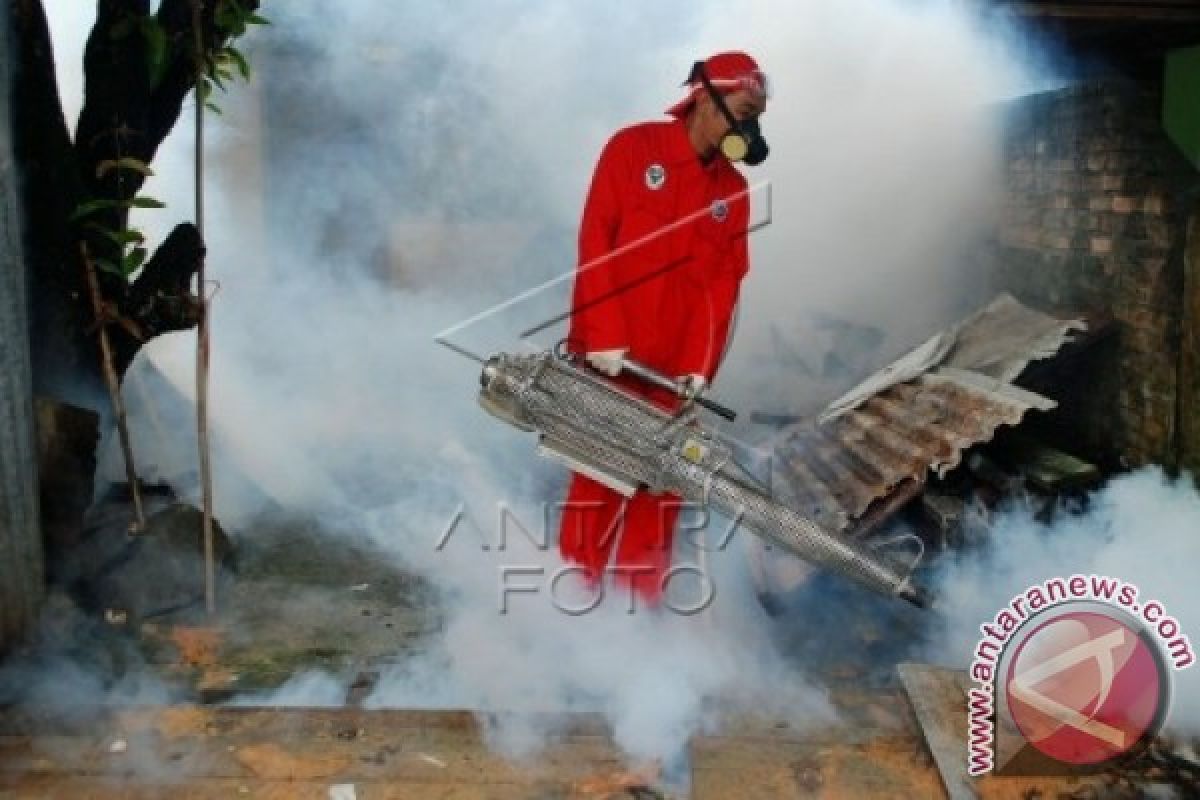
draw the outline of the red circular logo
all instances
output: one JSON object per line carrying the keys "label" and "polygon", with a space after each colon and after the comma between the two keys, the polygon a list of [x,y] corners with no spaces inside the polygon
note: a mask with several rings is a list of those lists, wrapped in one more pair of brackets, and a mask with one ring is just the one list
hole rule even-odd
{"label": "red circular logo", "polygon": [[1021,642],[1009,663],[1004,686],[1011,717],[1025,739],[1044,754],[1059,761],[1079,765],[1099,764],[1131,750],[1161,719],[1166,701],[1167,675],[1155,648],[1133,627],[1106,613],[1087,611],[1066,611],[1037,626]]}

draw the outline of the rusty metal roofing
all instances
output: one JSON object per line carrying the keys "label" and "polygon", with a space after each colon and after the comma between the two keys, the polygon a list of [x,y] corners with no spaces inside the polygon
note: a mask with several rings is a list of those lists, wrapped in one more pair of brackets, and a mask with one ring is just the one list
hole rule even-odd
{"label": "rusty metal roofing", "polygon": [[1017,425],[1029,410],[1048,410],[1056,406],[1053,400],[1013,385],[1012,380],[1029,362],[1054,355],[1084,323],[1078,320],[1058,320],[1022,305],[1012,297],[1004,294],[983,309],[873,376],[833,404],[827,413],[782,430],[772,443],[771,486],[778,496],[825,525],[839,530],[863,531],[917,493],[931,472],[941,476],[956,467],[968,447],[990,440],[1001,425]]}

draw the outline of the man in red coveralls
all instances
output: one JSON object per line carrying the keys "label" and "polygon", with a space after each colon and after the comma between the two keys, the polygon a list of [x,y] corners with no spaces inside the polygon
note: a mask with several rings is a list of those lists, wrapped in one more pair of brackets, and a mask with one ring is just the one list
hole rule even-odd
{"label": "man in red coveralls", "polygon": [[[767,156],[756,118],[765,110],[768,83],[755,61],[744,53],[728,51],[696,64],[687,82],[688,94],[667,112],[673,119],[637,124],[618,131],[602,150],[587,196],[580,229],[578,267],[574,286],[568,348],[627,388],[669,409],[678,398],[620,374],[625,357],[679,378],[696,392],[712,381],[722,357],[741,282],[747,270],[749,201],[746,181],[730,160],[759,163]],[[574,473],[564,506],[559,543],[563,558],[581,568],[592,586],[599,586],[607,569],[652,606],[659,602],[670,565],[672,539],[681,500],[675,495],[653,495],[640,489],[631,499],[581,474]]]}

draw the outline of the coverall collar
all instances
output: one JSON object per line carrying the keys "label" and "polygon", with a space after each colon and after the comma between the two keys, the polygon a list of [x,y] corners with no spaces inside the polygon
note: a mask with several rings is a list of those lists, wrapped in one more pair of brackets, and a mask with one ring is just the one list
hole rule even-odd
{"label": "coverall collar", "polygon": [[718,151],[706,164],[692,145],[684,119],[674,119],[670,126],[671,132],[667,139],[667,158],[672,162],[679,165],[694,165],[703,170],[710,173],[717,169],[717,162],[723,158]]}

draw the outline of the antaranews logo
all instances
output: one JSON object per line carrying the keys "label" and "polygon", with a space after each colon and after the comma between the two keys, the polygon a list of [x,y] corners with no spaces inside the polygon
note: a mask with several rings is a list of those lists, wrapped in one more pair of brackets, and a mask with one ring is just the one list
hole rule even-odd
{"label": "antaranews logo", "polygon": [[1195,663],[1190,641],[1159,601],[1140,602],[1138,586],[1119,579],[1095,575],[1074,575],[1068,578],[1053,578],[1024,590],[983,626],[969,671],[975,686],[968,690],[967,770],[972,777],[994,772],[1041,774],[1092,770],[1145,744],[1159,731],[1169,706],[1171,673]]}

